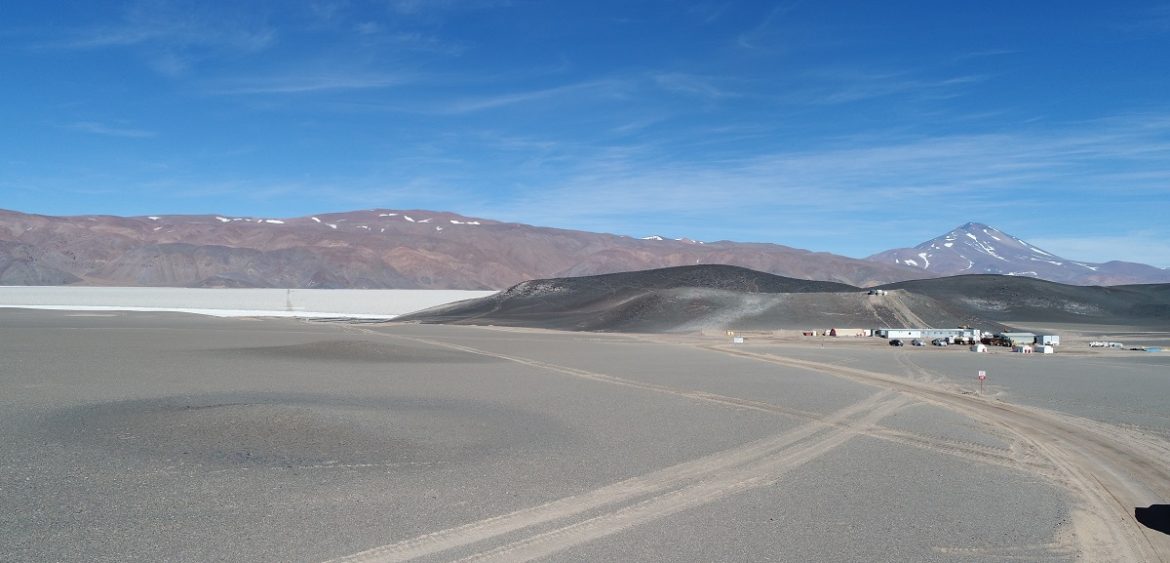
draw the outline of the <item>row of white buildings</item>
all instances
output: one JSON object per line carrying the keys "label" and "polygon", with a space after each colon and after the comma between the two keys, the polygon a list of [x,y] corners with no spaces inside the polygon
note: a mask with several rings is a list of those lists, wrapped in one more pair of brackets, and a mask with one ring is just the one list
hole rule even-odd
{"label": "row of white buildings", "polygon": [[834,328],[825,332],[827,336],[874,336],[890,339],[921,339],[925,340],[944,339],[951,343],[960,342],[979,342],[986,336],[992,336],[1000,339],[1014,346],[1032,345],[1055,346],[1060,345],[1060,336],[1056,334],[1039,334],[1028,332],[1005,332],[992,335],[975,328],[963,327],[942,329],[930,328],[887,328],[871,329],[849,328]]}

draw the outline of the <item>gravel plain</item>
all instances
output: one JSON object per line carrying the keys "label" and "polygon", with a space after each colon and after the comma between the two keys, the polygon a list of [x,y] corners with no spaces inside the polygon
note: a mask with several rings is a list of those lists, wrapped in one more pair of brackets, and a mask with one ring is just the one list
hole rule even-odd
{"label": "gravel plain", "polygon": [[[1082,521],[1093,495],[1067,473],[1070,458],[992,420],[981,400],[940,388],[938,395],[834,370],[832,353],[780,345],[725,349],[722,341],[404,324],[369,326],[276,319],[218,318],[166,313],[36,311],[5,309],[0,318],[0,561],[283,561],[493,560],[764,561],[853,560],[945,561],[1066,560],[1116,553],[1116,561],[1148,552],[1128,543],[1144,532]],[[893,351],[875,349],[846,364],[931,386],[904,363],[878,361]],[[804,366],[771,361],[797,349],[812,355]]]}
{"label": "gravel plain", "polygon": [[758,349],[787,356],[847,366],[865,366],[888,373],[899,373],[908,378],[935,382],[970,392],[979,391],[978,371],[985,371],[984,391],[986,395],[1004,401],[1035,406],[1110,424],[1139,429],[1170,439],[1170,353],[1156,353],[1121,350],[1090,351],[1087,347],[1062,346],[1052,355],[1010,353],[1006,348],[992,348],[990,353],[971,353],[966,346],[891,348],[880,338],[862,345],[833,343],[826,348],[810,345],[759,345]]}

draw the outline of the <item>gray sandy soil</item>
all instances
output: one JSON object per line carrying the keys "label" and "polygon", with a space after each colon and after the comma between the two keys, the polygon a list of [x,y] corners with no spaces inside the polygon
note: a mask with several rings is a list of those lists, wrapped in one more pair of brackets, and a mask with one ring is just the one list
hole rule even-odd
{"label": "gray sandy soil", "polygon": [[889,347],[879,338],[871,346],[841,345],[827,347],[760,344],[749,348],[796,358],[902,374],[911,379],[936,382],[973,393],[979,390],[978,372],[982,370],[988,374],[983,386],[987,395],[1004,401],[1041,407],[1101,422],[1137,429],[1170,439],[1170,354],[1123,351],[1088,352],[1071,346],[1061,347],[1055,355],[1027,355],[1011,353],[1005,348],[994,348],[987,354],[970,353],[967,347]]}
{"label": "gray sandy soil", "polygon": [[1038,486],[1027,473],[1003,471],[953,458],[940,458],[918,449],[861,437],[789,474],[772,484],[733,498],[716,501],[704,510],[677,514],[601,542],[575,548],[557,559],[572,561],[614,561],[629,558],[652,561],[654,554],[685,550],[697,561],[725,560],[728,553],[769,554],[772,559],[787,561],[927,561],[1073,561],[1076,555],[1058,539],[1067,516],[1059,490]]}
{"label": "gray sandy soil", "polygon": [[1030,432],[1053,431],[1029,411],[1008,412],[1019,424],[1003,427],[979,404],[813,364],[789,365],[674,340],[458,327],[398,325],[375,328],[278,320],[221,319],[149,313],[96,316],[54,311],[0,311],[0,530],[0,561],[317,561],[451,560],[458,559],[789,560],[864,559],[942,561],[1145,557],[1159,548],[1130,523],[1089,516],[1114,510],[1081,474],[1096,469],[1071,453],[1036,440]]}

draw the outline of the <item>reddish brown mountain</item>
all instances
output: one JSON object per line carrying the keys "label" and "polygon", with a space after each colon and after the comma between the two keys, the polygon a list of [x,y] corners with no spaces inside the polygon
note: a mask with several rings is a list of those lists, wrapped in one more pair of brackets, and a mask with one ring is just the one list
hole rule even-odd
{"label": "reddish brown mountain", "polygon": [[768,244],[643,239],[476,219],[445,212],[389,210],[380,209],[282,219],[207,215],[140,217],[89,216],[55,217],[0,211],[0,284],[17,285],[101,284],[142,286],[502,289],[528,279],[598,274],[696,264],[730,264],[794,278],[830,281],[866,286],[932,276],[914,268],[874,262]]}

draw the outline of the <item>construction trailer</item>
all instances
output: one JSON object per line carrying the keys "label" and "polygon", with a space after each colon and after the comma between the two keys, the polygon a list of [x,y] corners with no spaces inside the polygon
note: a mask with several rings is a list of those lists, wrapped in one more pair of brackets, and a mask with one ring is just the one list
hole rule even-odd
{"label": "construction trailer", "polygon": [[945,339],[950,343],[970,341],[978,341],[982,335],[980,329],[968,328],[955,328],[951,329],[921,329],[921,338],[932,340],[938,338]]}
{"label": "construction trailer", "polygon": [[1023,346],[1029,346],[1036,343],[1036,336],[1034,333],[1026,332],[1005,332],[997,335],[1000,339],[1009,343],[1012,347]]}
{"label": "construction trailer", "polygon": [[857,328],[832,328],[829,332],[830,336],[838,337],[845,336],[855,336],[859,337],[864,336],[871,336],[873,332],[869,329]]}
{"label": "construction trailer", "polygon": [[897,339],[906,338],[910,339],[917,338],[922,338],[923,329],[907,329],[881,328],[883,329],[878,329],[874,332],[880,337],[890,339]]}

